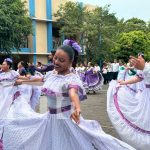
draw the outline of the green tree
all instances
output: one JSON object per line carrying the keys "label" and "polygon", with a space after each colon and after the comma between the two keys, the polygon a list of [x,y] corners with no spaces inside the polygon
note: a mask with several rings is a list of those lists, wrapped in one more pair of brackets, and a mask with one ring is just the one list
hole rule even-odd
{"label": "green tree", "polygon": [[150,31],[147,35],[148,40],[147,44],[147,48],[145,52],[145,59],[149,61],[150,59]]}
{"label": "green tree", "polygon": [[127,20],[124,22],[124,32],[137,31],[142,31],[146,32],[148,29],[146,22],[140,19],[136,18],[132,18]]}
{"label": "green tree", "polygon": [[136,18],[132,18],[126,21],[124,19],[118,20],[114,13],[110,13],[109,9],[110,5],[103,7],[95,7],[95,9],[89,11],[85,6],[80,3],[68,2],[60,6],[60,8],[55,15],[58,19],[57,20],[60,26],[60,35],[66,38],[70,38],[75,40],[81,45],[85,48],[86,55],[87,61],[97,62],[101,59],[106,60],[112,60],[117,57],[122,57],[127,60],[127,58],[131,53],[135,54],[139,51],[144,51],[149,49],[146,43],[149,36],[145,35],[149,30],[149,24],[140,19]]}
{"label": "green tree", "polygon": [[25,8],[25,3],[20,0],[0,0],[0,53],[11,53],[11,50],[15,48],[15,49],[19,50],[20,46],[25,43],[23,39],[27,38],[27,36],[31,33],[32,29],[32,26],[31,21],[27,14],[27,10]]}
{"label": "green tree", "polygon": [[128,33],[124,33],[120,34],[120,35],[118,39],[117,44],[116,43],[114,51],[117,56],[119,59],[123,59],[124,61],[128,61],[130,55],[135,55],[135,56],[140,52],[142,52],[147,53],[149,50],[149,43],[148,45],[149,40],[147,34],[141,31],[132,31]]}
{"label": "green tree", "polygon": [[72,38],[78,41],[80,45],[84,45],[86,52],[87,61],[91,61],[96,62],[103,58],[104,60],[106,57],[110,57],[111,49],[113,45],[114,47],[114,38],[116,35],[116,31],[115,26],[118,22],[117,19],[113,13],[109,13],[109,6],[104,7],[104,8],[100,7],[96,7],[95,9],[89,11],[85,6],[80,3],[68,2],[60,6],[60,8],[55,15],[55,16],[59,18],[57,20],[60,26],[60,32],[61,36],[63,35],[68,38]]}
{"label": "green tree", "polygon": [[69,38],[76,39],[74,40],[81,38],[81,37],[83,33],[84,19],[86,7],[83,6],[82,3],[74,2],[68,1],[70,2],[66,2],[64,5],[60,5],[59,9],[56,14],[53,15],[56,17],[57,17],[57,22],[60,28],[60,35]]}
{"label": "green tree", "polygon": [[149,20],[147,24],[149,24],[147,26],[148,28],[148,32],[150,32],[150,22]]}
{"label": "green tree", "polygon": [[86,44],[86,49],[88,60],[92,61],[97,62],[101,59],[105,59],[110,58],[111,52],[111,50],[115,43],[116,30],[116,26],[118,22],[117,17],[116,19],[115,14],[109,12],[109,6],[103,7],[105,8],[99,7],[95,8],[90,14],[86,22],[86,26],[84,27],[86,32],[84,33],[86,33],[84,37],[86,39],[85,46]]}

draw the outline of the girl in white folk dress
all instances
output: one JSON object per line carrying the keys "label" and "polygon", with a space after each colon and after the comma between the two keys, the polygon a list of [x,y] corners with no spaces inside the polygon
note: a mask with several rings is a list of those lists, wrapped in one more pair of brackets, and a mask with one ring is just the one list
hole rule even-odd
{"label": "girl in white folk dress", "polygon": [[[4,127],[3,138],[2,137],[4,150],[42,150],[105,150],[135,150],[131,146],[105,133],[101,128],[97,121],[88,120],[84,120],[80,115],[81,111],[80,106],[80,100],[86,99],[86,94],[79,76],[75,74],[70,72],[70,68],[74,59],[78,53],[74,54],[76,49],[71,48],[74,47],[70,44],[72,46],[65,45],[57,49],[56,53],[53,60],[55,66],[55,70],[47,73],[43,79],[41,78],[35,79],[28,81],[28,83],[44,81],[44,86],[43,84],[42,91],[47,95],[48,101],[48,106],[49,112],[43,114],[39,114],[34,112],[30,109],[30,105],[24,102],[23,97],[20,96],[16,98],[12,106],[11,107],[7,117],[8,122],[6,126]],[[26,80],[21,82],[26,83]]]}
{"label": "girl in white folk dress", "polygon": [[[123,86],[117,86],[117,84],[109,87],[107,95],[107,110],[111,121],[119,135],[120,135],[121,139],[134,147],[138,150],[149,150],[150,148],[150,121],[149,117],[150,111],[150,65],[144,63],[144,59],[140,56],[138,58],[132,57],[131,58],[130,62],[138,69],[143,70],[143,74],[138,74],[134,77],[128,80],[124,81],[121,81],[118,83]],[[138,96],[136,95],[131,94],[128,89],[127,91],[125,86],[124,85],[136,83],[141,81],[144,82],[145,86],[142,91],[143,92],[139,91]]]}

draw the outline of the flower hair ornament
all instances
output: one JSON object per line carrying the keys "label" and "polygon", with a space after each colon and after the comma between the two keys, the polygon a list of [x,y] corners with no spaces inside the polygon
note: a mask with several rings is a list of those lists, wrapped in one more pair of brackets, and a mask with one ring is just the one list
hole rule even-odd
{"label": "flower hair ornament", "polygon": [[63,45],[68,45],[72,47],[72,48],[78,52],[78,54],[82,52],[82,50],[79,44],[73,40],[66,39],[65,41],[64,39]]}
{"label": "flower hair ornament", "polygon": [[14,62],[9,58],[7,58],[3,61],[6,61],[12,63]]}

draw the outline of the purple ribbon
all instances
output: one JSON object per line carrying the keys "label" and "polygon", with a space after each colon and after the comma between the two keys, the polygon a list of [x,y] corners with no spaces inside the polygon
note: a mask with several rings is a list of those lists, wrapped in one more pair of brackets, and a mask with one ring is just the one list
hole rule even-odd
{"label": "purple ribbon", "polygon": [[13,101],[17,99],[21,94],[20,95],[20,91],[18,91],[14,94]]}
{"label": "purple ribbon", "polygon": [[117,110],[120,115],[125,122],[130,126],[136,130],[142,132],[143,133],[150,134],[150,131],[145,130],[139,127],[131,122],[125,117],[120,108],[118,102],[118,94],[117,96],[119,89],[118,87],[116,90],[116,93],[114,95],[114,103]]}
{"label": "purple ribbon", "polygon": [[146,88],[150,88],[150,84],[146,84]]}
{"label": "purple ribbon", "polygon": [[71,110],[71,105],[67,105],[69,106],[65,106],[60,108],[54,109],[56,108],[50,108],[49,106],[49,110],[50,114],[56,114],[64,112]]}
{"label": "purple ribbon", "polygon": [[3,150],[3,142],[1,138],[0,141],[0,150]]}

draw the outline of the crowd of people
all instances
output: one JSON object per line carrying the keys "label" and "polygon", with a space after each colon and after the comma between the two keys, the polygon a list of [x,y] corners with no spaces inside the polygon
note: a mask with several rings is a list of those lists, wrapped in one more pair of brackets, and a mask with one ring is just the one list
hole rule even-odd
{"label": "crowd of people", "polygon": [[[130,62],[125,63],[120,60],[119,61],[118,63],[116,59],[115,59],[113,63],[109,62],[105,62],[104,61],[103,66],[101,70],[104,80],[104,84],[106,84],[110,82],[112,80],[117,80],[115,79],[119,80],[120,76],[123,73],[121,72],[126,72],[124,71],[128,72],[128,75],[131,76],[136,74],[137,70],[134,66],[132,66]],[[146,63],[150,63],[150,62],[146,62]]]}
{"label": "crowd of people", "polygon": [[[70,69],[70,71],[78,75],[82,81],[85,89],[86,89],[86,93],[90,93],[92,90],[94,94],[96,91],[100,91],[102,89],[103,81],[103,77],[101,73],[100,66],[99,68],[98,64],[93,65],[90,61],[87,66],[86,66],[81,63],[80,65],[78,64],[75,65],[77,66],[73,68],[72,66]],[[36,66],[31,63],[25,63],[24,61],[20,61],[17,66],[17,70],[16,71],[22,76],[27,76],[25,77],[34,76],[41,76],[41,77],[45,75],[48,71],[52,71],[54,69],[54,65],[52,61],[53,57],[55,53],[56,52],[50,52],[49,56],[48,57],[49,63],[46,65],[42,64],[41,62],[37,62]]]}
{"label": "crowd of people", "polygon": [[[107,73],[108,68],[105,63],[102,70],[97,64],[93,65],[90,61],[86,67],[83,64],[77,65],[77,58],[81,51],[81,48],[75,41],[67,39],[54,53],[50,53],[49,58],[49,62],[47,65],[43,65],[39,61],[35,67],[29,62],[27,70],[23,61],[19,62],[17,71],[11,69],[14,62],[10,58],[6,58],[1,66],[0,77],[0,88],[1,92],[0,99],[0,150],[72,150],[122,150],[149,150],[150,146],[150,126],[149,119],[150,107],[149,103],[150,97],[150,64],[144,61],[143,55],[139,54],[138,58],[132,57],[130,59],[130,68],[126,69],[123,65],[118,64],[116,59],[112,65],[111,78],[107,95],[107,111],[111,121],[122,140],[120,140],[104,132],[98,122],[93,120],[86,120],[82,117],[81,112],[80,102],[87,99],[87,93],[93,91],[94,93],[102,88],[103,78],[104,76],[104,83],[107,83],[105,74]],[[35,109],[39,102],[41,91],[47,96],[48,106],[48,112],[41,114],[36,112]]]}

